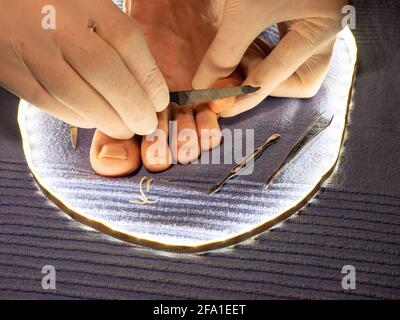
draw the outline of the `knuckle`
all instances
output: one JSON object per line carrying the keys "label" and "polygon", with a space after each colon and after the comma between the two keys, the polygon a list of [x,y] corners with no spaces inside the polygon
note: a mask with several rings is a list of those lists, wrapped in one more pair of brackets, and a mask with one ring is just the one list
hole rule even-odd
{"label": "knuckle", "polygon": [[228,41],[225,40],[221,37],[217,36],[214,42],[219,44],[211,47],[208,53],[208,58],[210,62],[210,68],[215,69],[212,71],[216,71],[222,74],[220,75],[225,77],[231,74],[232,70],[238,65],[239,61],[237,60],[237,56],[232,54],[227,53],[236,53],[240,51],[242,57],[245,52],[241,52],[242,49]]}
{"label": "knuckle", "polygon": [[141,84],[145,87],[153,87],[157,88],[161,87],[162,83],[163,83],[161,75],[157,65],[153,65],[146,73],[145,71],[141,79],[138,79]]}
{"label": "knuckle", "polygon": [[300,43],[306,48],[312,47],[318,42],[319,36],[318,28],[315,28],[315,24],[313,22],[309,21],[299,21],[291,26],[289,30],[296,33],[297,37],[296,41]]}
{"label": "knuckle", "polygon": [[325,78],[326,72],[327,72],[330,60],[330,54],[326,55],[314,56],[307,61],[296,71],[295,75],[297,79],[300,86],[300,90],[304,98],[309,98],[313,97],[317,94],[321,87]]}
{"label": "knuckle", "polygon": [[341,25],[341,21],[339,19],[323,18],[313,18],[311,19],[301,20],[292,25],[289,29],[297,34],[298,41],[303,44],[304,48],[309,48],[318,45],[325,40],[333,37],[342,29]]}
{"label": "knuckle", "polygon": [[168,106],[170,98],[168,88],[162,75],[157,65],[155,63],[151,68],[151,69],[146,72],[142,78],[143,79],[138,79],[140,84],[141,84],[147,93],[150,99],[153,103],[155,108],[159,111],[164,110]]}

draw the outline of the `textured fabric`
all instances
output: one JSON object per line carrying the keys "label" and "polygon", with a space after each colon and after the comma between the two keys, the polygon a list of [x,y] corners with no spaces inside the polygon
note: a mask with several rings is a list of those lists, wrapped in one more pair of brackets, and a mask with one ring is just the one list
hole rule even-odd
{"label": "textured fabric", "polygon": [[[396,1],[360,1],[365,3],[357,12],[360,29],[356,31],[360,41],[360,64],[355,89],[354,106],[350,115],[344,156],[337,171],[313,202],[279,227],[233,249],[214,252],[198,256],[171,256],[124,244],[90,230],[83,232],[80,224],[71,220],[46,200],[33,183],[22,154],[16,124],[16,111],[17,99],[4,91],[0,92],[0,298],[243,298],[255,299],[272,298],[400,298],[400,173],[398,161],[400,157],[400,122],[398,74],[400,63],[398,32],[400,28],[400,9]],[[46,264],[55,265],[57,272],[57,291],[46,291],[41,288],[41,267]],[[344,291],[341,286],[341,267],[348,264],[353,265],[357,272],[357,290]],[[379,43],[382,47],[371,37],[378,34],[387,34]]]}

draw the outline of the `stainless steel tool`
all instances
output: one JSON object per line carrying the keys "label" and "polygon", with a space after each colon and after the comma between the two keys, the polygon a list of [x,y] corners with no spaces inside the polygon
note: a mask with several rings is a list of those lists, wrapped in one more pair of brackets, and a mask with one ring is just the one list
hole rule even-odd
{"label": "stainless steel tool", "polygon": [[243,86],[236,86],[238,87],[222,88],[203,89],[197,90],[190,90],[184,91],[170,92],[170,99],[174,102],[181,106],[203,103],[211,101],[225,98],[233,96],[239,96],[251,93],[258,91],[261,87]]}
{"label": "stainless steel tool", "polygon": [[71,143],[73,147],[74,150],[76,150],[78,137],[78,128],[76,126],[70,125],[69,127],[70,133],[70,137]]}
{"label": "stainless steel tool", "polygon": [[334,116],[329,119],[325,118],[322,113],[312,121],[312,122],[299,139],[291,150],[288,155],[282,163],[277,169],[271,177],[267,179],[264,185],[264,189],[268,188],[273,180],[280,174],[293,159],[308,145],[331,124]]}
{"label": "stainless steel tool", "polygon": [[232,168],[227,176],[221,180],[214,184],[208,192],[208,195],[211,195],[219,191],[226,182],[236,176],[246,168],[250,164],[260,157],[265,150],[270,146],[278,142],[281,136],[278,134],[272,134],[263,144],[258,147],[247,157],[243,161],[236,165]]}

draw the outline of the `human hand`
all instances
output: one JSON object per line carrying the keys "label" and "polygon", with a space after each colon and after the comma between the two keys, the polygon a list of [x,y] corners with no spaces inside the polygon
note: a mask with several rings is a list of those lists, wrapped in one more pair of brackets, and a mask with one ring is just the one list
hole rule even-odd
{"label": "human hand", "polygon": [[[342,28],[342,7],[348,2],[344,0],[331,0],[327,1],[313,0],[296,1],[292,0],[218,0],[224,3],[223,18],[216,35],[197,71],[192,84],[196,88],[207,88],[217,80],[227,77],[241,62],[246,75],[245,85],[260,86],[261,90],[256,93],[238,98],[232,107],[219,114],[224,117],[233,116],[252,108],[268,96],[308,98],[316,94],[320,87],[329,67],[335,40],[338,33]],[[258,35],[268,27],[278,23],[282,38],[275,48],[267,56],[249,47]]]}
{"label": "human hand", "polygon": [[[167,85],[148,48],[144,37],[134,20],[126,15],[109,0],[91,1],[69,0],[37,0],[33,1],[19,0],[0,0],[0,84],[17,95],[66,122],[84,128],[95,127],[113,138],[126,139],[136,134],[148,134],[157,127],[156,111],[161,111],[167,107],[169,100]],[[42,27],[43,14],[41,9],[50,5],[54,7],[56,28],[47,30]]]}

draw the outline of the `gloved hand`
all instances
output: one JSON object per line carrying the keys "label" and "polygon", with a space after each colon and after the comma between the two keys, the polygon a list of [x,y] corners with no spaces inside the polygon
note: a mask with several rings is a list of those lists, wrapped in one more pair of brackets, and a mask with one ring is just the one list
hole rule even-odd
{"label": "gloved hand", "polygon": [[[296,97],[303,98],[313,96],[318,91],[327,72],[329,66],[336,37],[338,33],[342,28],[342,8],[348,2],[344,0],[279,0],[221,0],[225,2],[223,19],[217,34],[209,48],[193,80],[193,87],[198,88],[210,87],[216,80],[224,78],[231,74],[242,60],[247,77],[244,84],[262,87],[257,93],[252,94],[238,98],[233,106],[219,115],[226,117],[233,116],[250,109],[258,104],[269,95],[284,97]],[[248,47],[260,33],[273,24],[279,24],[281,35],[281,40],[268,56],[263,56]]]}
{"label": "gloved hand", "polygon": [[[90,1],[72,0],[37,0],[33,1],[19,0],[0,0],[0,84],[17,95],[68,123],[81,127],[95,127],[113,138],[126,139],[132,137],[135,133],[143,135],[150,133],[157,125],[156,111],[162,111],[170,103],[167,85],[149,50],[144,37],[133,19],[124,14],[109,0]],[[55,9],[55,16],[50,16],[49,4]],[[55,29],[46,29],[51,26],[55,20]]]}

